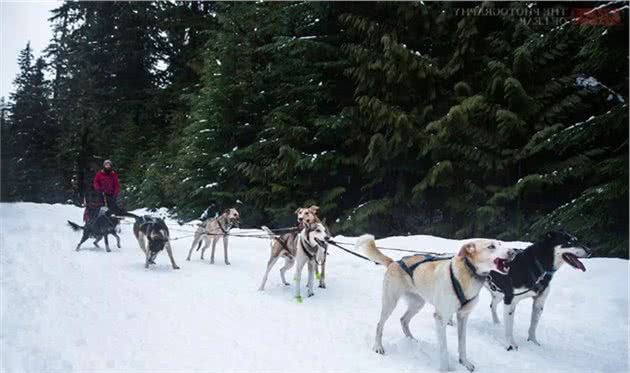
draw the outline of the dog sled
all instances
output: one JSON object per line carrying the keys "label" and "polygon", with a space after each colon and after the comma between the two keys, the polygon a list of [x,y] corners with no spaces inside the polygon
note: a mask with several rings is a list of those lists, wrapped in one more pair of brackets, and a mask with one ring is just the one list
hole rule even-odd
{"label": "dog sled", "polygon": [[105,201],[103,197],[99,192],[91,191],[85,194],[84,200],[84,204],[85,208],[83,218],[84,223],[88,224],[98,217],[101,208],[106,206]]}

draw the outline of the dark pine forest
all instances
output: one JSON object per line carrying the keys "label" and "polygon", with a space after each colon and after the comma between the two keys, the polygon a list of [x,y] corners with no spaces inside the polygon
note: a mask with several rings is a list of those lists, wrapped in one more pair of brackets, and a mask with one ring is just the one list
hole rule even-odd
{"label": "dark pine forest", "polygon": [[[291,225],[295,207],[316,203],[334,234],[372,233],[378,235],[429,234],[455,238],[484,237],[531,240],[549,229],[566,228],[606,256],[628,256],[628,11],[621,4],[589,3],[588,8],[602,5],[607,19],[592,23],[576,17],[570,3],[306,2],[65,2],[49,15],[54,37],[40,59],[27,44],[18,57],[19,69],[2,123],[2,200],[79,204],[104,159],[112,159],[123,184],[122,203],[126,208],[166,207],[182,219],[197,217],[209,204],[216,210],[236,205],[246,227]],[[562,9],[568,22],[542,22],[514,15],[553,8]],[[515,11],[480,15],[468,10],[505,8]]]}

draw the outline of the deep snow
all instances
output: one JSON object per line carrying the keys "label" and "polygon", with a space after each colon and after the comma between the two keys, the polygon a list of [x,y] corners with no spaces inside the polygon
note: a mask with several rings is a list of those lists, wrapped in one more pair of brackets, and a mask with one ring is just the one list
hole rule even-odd
{"label": "deep snow", "polygon": [[[327,271],[327,289],[315,289],[316,294],[299,305],[292,300],[293,289],[280,284],[278,263],[270,275],[265,292],[257,292],[269,253],[269,241],[251,238],[230,238],[230,267],[223,264],[222,250],[218,250],[215,265],[200,260],[197,251],[190,263],[185,260],[192,237],[172,242],[179,271],[171,270],[166,253],[159,253],[157,265],[145,271],[142,256],[128,224],[122,226],[122,250],[112,245],[112,253],[92,247],[90,239],[79,253],[73,250],[80,237],[66,225],[66,219],[81,222],[82,210],[73,206],[21,203],[0,205],[1,236],[0,241],[0,368],[2,372],[127,372],[153,371],[268,372],[290,371],[309,372],[434,372],[439,366],[431,306],[426,306],[412,321],[411,328],[419,342],[404,339],[398,320],[405,308],[401,303],[386,325],[383,340],[387,355],[377,355],[371,350],[379,311],[383,269],[331,247]],[[585,260],[585,274],[563,265],[555,277],[538,332],[541,348],[526,341],[531,301],[523,301],[516,310],[515,334],[520,351],[507,353],[503,346],[503,327],[492,325],[487,291],[482,290],[480,302],[470,317],[468,333],[468,356],[479,372],[522,372],[543,370],[549,372],[628,372],[628,260],[595,258]],[[378,240],[378,244],[412,249],[454,252],[462,242],[423,235]],[[448,342],[451,365],[456,371],[467,372],[457,361],[456,327],[448,327]],[[192,230],[169,221],[172,228]],[[187,234],[179,231],[171,231],[173,237]],[[354,241],[348,237],[336,237],[340,241]],[[388,252],[395,259],[403,254]],[[524,247],[526,243],[515,243],[514,247]]]}

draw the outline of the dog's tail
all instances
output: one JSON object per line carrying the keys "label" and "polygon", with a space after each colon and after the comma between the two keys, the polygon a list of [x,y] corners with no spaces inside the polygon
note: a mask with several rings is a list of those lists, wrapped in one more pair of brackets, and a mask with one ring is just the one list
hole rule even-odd
{"label": "dog's tail", "polygon": [[137,220],[141,219],[141,217],[132,213],[131,213],[127,211],[119,211],[116,215],[118,216],[129,217],[133,218]]}
{"label": "dog's tail", "polygon": [[366,234],[361,236],[358,240],[356,244],[356,249],[362,249],[366,256],[370,259],[375,262],[384,265],[386,268],[394,260],[385,255],[377,248],[375,243],[374,236]]}
{"label": "dog's tail", "polygon": [[68,223],[73,230],[74,232],[79,231],[84,229],[84,227],[77,224],[73,222],[69,221],[68,222]]}

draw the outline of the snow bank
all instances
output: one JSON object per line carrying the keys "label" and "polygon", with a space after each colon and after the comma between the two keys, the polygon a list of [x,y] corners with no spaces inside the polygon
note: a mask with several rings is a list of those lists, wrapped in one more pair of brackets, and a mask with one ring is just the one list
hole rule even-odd
{"label": "snow bank", "polygon": [[[277,265],[270,275],[266,292],[257,292],[269,253],[269,241],[250,238],[230,239],[230,267],[223,264],[222,250],[218,250],[215,266],[199,260],[198,251],[191,262],[184,261],[192,238],[173,241],[175,257],[182,270],[172,271],[166,254],[161,252],[154,267],[145,271],[142,256],[128,225],[122,225],[122,249],[113,248],[111,253],[87,245],[78,253],[73,250],[80,237],[65,225],[67,219],[81,222],[82,210],[73,206],[23,203],[0,205],[1,232],[0,279],[0,372],[82,372],[219,371],[238,372],[254,371],[345,372],[434,372],[439,364],[430,306],[425,307],[410,324],[419,342],[404,339],[398,320],[405,308],[401,303],[384,329],[385,357],[371,351],[379,311],[383,269],[331,247],[327,276],[328,289],[316,289],[316,295],[297,305],[292,299],[293,289],[281,285]],[[542,348],[526,342],[531,303],[525,300],[516,311],[515,336],[521,348],[516,352],[504,351],[502,326],[493,326],[488,308],[489,295],[482,290],[480,302],[469,319],[468,354],[479,372],[523,372],[544,369],[550,372],[617,372],[628,371],[628,262],[622,259],[585,259],[586,274],[564,266],[556,276],[538,331]],[[455,252],[463,242],[428,236],[389,237],[378,241],[380,245],[423,250]],[[456,328],[447,328],[451,364],[457,371],[466,372],[457,362]],[[173,236],[187,235],[180,230],[193,230],[169,220]],[[338,236],[337,241],[352,242],[357,238]],[[404,254],[388,252],[396,259]]]}

